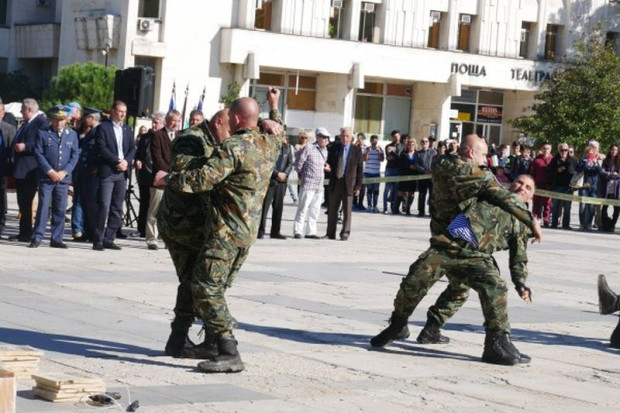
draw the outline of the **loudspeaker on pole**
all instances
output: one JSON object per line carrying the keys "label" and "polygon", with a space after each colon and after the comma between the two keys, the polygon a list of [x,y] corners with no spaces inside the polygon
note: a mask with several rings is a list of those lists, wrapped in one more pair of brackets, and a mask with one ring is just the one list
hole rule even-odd
{"label": "loudspeaker on pole", "polygon": [[152,113],[154,89],[154,72],[152,68],[147,66],[138,66],[116,71],[114,94],[114,101],[120,100],[127,104],[127,114],[133,116],[150,116]]}

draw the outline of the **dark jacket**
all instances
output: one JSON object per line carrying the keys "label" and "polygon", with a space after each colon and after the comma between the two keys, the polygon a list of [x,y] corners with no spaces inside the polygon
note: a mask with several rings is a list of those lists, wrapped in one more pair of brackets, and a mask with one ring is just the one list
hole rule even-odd
{"label": "dark jacket", "polygon": [[141,169],[136,170],[136,175],[139,186],[150,186],[153,181],[153,164],[150,147],[155,132],[151,129],[146,133],[139,137],[135,157],[135,161],[140,161],[142,165]]}
{"label": "dark jacket", "polygon": [[[100,158],[99,175],[101,178],[105,178],[113,174],[122,173],[115,168],[119,163],[116,138],[114,132],[113,125],[111,120],[105,120],[98,126],[95,137],[97,150]],[[135,148],[132,130],[126,124],[122,124],[122,152],[127,163],[131,166],[135,153]]]}
{"label": "dark jacket", "polygon": [[159,171],[168,171],[169,169],[171,158],[171,150],[172,146],[170,137],[166,128],[163,128],[153,133],[151,142],[150,143],[150,150],[152,161],[152,169],[153,173],[157,173]]}
{"label": "dark jacket", "polygon": [[[347,195],[352,196],[356,190],[360,190],[361,188],[363,177],[363,158],[361,148],[352,144],[351,144],[348,153],[348,157],[344,176]],[[331,170],[329,178],[330,179],[329,186],[330,188],[338,183],[337,170],[340,154],[342,147],[342,143],[335,143],[330,149],[328,153],[327,163],[330,165]]]}
{"label": "dark jacket", "polygon": [[276,164],[270,180],[270,187],[280,182],[275,179],[278,172],[283,172],[288,176],[291,172],[294,165],[294,160],[290,145],[286,144],[283,144],[276,162]]}
{"label": "dark jacket", "polygon": [[[24,179],[28,173],[37,168],[38,164],[35,155],[35,146],[39,129],[43,129],[47,127],[47,121],[45,115],[39,114],[19,128],[11,145],[11,150],[10,155],[13,160],[13,174],[16,179]],[[15,146],[19,143],[25,143],[25,152],[15,152]]]}
{"label": "dark jacket", "polygon": [[[577,163],[576,159],[573,157],[567,156],[566,160],[562,160],[558,154],[552,160],[549,165],[549,172],[551,175],[551,184],[552,188],[556,188],[563,187],[568,188],[571,180],[575,172],[575,168]],[[559,168],[564,168],[560,173],[558,170]]]}

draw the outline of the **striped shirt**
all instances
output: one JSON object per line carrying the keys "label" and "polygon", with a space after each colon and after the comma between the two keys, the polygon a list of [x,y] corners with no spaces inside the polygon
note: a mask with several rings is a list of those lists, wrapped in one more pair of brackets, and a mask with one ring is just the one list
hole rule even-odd
{"label": "striped shirt", "polygon": [[321,148],[315,143],[311,145],[306,145],[299,155],[295,162],[295,167],[300,179],[300,185],[307,190],[315,190],[322,189],[324,181],[324,167],[326,163],[327,155],[327,147]]}
{"label": "striped shirt", "polygon": [[468,218],[462,213],[459,213],[452,221],[447,228],[448,231],[453,237],[461,239],[465,241],[476,249],[479,245],[475,234],[474,233]]}
{"label": "striped shirt", "polygon": [[373,174],[380,174],[381,163],[380,159],[381,151],[379,147],[376,149],[372,149],[372,147],[367,147],[364,152],[368,154],[368,159],[365,163],[364,169],[364,173]]}

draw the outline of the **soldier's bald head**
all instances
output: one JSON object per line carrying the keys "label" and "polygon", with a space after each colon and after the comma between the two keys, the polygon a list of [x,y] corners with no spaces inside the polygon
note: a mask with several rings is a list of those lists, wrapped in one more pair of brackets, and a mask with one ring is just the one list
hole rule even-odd
{"label": "soldier's bald head", "polygon": [[243,97],[235,100],[231,105],[229,110],[230,126],[232,134],[238,130],[238,129],[246,127],[257,127],[258,124],[259,108],[258,104],[255,99],[248,97]]}
{"label": "soldier's bald head", "polygon": [[473,163],[480,165],[486,165],[486,159],[488,151],[488,146],[485,140],[481,138],[476,134],[469,134],[464,137],[459,148],[459,155],[466,158],[471,159]]}
{"label": "soldier's bald head", "polygon": [[214,114],[209,123],[211,127],[213,133],[218,142],[221,143],[230,136],[229,113],[229,109],[222,109]]}

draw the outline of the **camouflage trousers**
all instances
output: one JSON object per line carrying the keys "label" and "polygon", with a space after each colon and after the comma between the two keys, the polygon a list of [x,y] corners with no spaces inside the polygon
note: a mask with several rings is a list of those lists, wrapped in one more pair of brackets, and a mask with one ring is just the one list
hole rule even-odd
{"label": "camouflage trousers", "polygon": [[445,274],[448,278],[449,284],[445,291],[441,294],[436,303],[428,312],[429,319],[433,319],[442,325],[462,306],[467,299],[470,287],[478,293],[485,321],[484,326],[486,330],[501,330],[509,332],[510,328],[507,311],[507,287],[492,256],[478,253],[470,254],[461,250],[442,249],[431,247],[425,252],[410,266],[408,274],[402,281],[394,302],[394,316],[401,318],[409,318],[419,303],[426,295],[431,287]]}
{"label": "camouflage trousers", "polygon": [[179,282],[174,310],[175,316],[175,321],[191,325],[194,319],[197,314],[194,309],[191,285],[193,273],[200,256],[200,248],[191,248],[170,239],[164,237],[170,255],[174,265]]}
{"label": "camouflage trousers", "polygon": [[213,333],[217,335],[229,335],[236,325],[229,311],[225,297],[225,292],[232,284],[247,256],[249,251],[249,247],[238,247],[225,240],[212,238],[207,240],[200,252],[198,263],[195,267],[192,279],[191,288],[194,305],[198,313],[203,320],[208,333]]}

